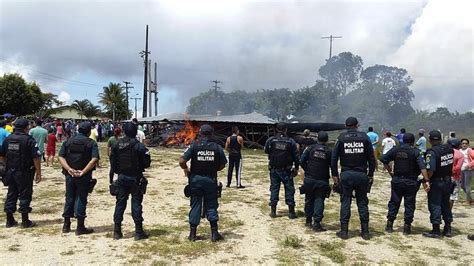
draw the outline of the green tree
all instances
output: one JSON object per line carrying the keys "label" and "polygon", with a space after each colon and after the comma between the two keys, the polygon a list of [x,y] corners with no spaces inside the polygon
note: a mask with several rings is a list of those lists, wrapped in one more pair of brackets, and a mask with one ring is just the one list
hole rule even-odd
{"label": "green tree", "polygon": [[319,75],[330,84],[330,89],[337,95],[344,95],[353,88],[354,88],[359,79],[360,74],[363,68],[363,62],[361,57],[353,54],[349,52],[343,52],[338,55],[334,56],[327,60],[326,64],[319,68]]}
{"label": "green tree", "polygon": [[0,113],[8,112],[17,115],[27,115],[32,114],[39,110],[42,107],[43,103],[42,93],[39,87],[35,82],[29,83],[26,82],[21,75],[15,73],[13,74],[4,74],[0,79]]}
{"label": "green tree", "polygon": [[113,114],[115,110],[115,120],[123,120],[128,119],[131,115],[130,110],[127,110],[126,101],[126,95],[120,83],[113,83],[111,82],[108,86],[103,88],[103,92],[99,94],[99,99],[100,97],[99,103],[104,105],[106,110],[105,115],[109,117],[113,117]]}
{"label": "green tree", "polygon": [[94,116],[99,116],[100,114],[100,107],[93,104],[87,99],[83,99],[85,100],[76,100],[72,103],[71,107],[77,110],[82,119],[84,115],[86,118],[90,118]]}
{"label": "green tree", "polygon": [[408,106],[414,97],[413,93],[409,88],[413,81],[408,74],[407,70],[400,68],[383,65],[375,65],[365,69],[361,74],[361,78],[363,83],[373,83],[382,85],[385,89],[384,93],[388,101],[392,105],[399,104],[403,105]]}
{"label": "green tree", "polygon": [[42,101],[43,103],[40,109],[34,114],[38,117],[46,117],[50,115],[51,113],[52,108],[63,105],[63,104],[64,103],[59,100],[57,95],[50,93],[46,93],[42,94]]}

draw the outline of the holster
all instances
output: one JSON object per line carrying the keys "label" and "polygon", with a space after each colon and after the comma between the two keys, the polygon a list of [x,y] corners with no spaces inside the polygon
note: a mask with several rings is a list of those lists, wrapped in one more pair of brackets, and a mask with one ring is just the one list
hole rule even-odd
{"label": "holster", "polygon": [[146,177],[142,176],[139,182],[139,188],[143,195],[147,194],[146,193],[146,188],[147,190],[148,181]]}
{"label": "holster", "polygon": [[454,191],[457,185],[455,181],[452,181],[451,184],[450,190],[450,194],[452,194]]}
{"label": "holster", "polygon": [[115,182],[111,182],[113,183],[109,185],[109,190],[111,195],[113,196],[117,196],[119,192],[119,187],[117,183],[117,181],[113,181]]}
{"label": "holster", "polygon": [[372,184],[373,186],[373,181],[371,182],[369,182],[367,188],[367,193],[370,193],[371,192]]}
{"label": "holster", "polygon": [[184,189],[184,195],[189,198],[191,195],[191,187],[189,184],[185,186]]}
{"label": "holster", "polygon": [[217,189],[217,197],[220,198],[221,198],[222,190],[223,186],[222,182],[218,182]]}
{"label": "holster", "polygon": [[88,193],[92,193],[94,188],[97,183],[97,179],[93,178],[89,181]]}

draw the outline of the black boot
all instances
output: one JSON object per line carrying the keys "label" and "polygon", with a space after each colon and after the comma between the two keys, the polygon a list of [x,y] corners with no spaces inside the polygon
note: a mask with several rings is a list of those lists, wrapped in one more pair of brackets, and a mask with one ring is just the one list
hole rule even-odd
{"label": "black boot", "polygon": [[196,237],[197,231],[197,226],[192,226],[191,224],[190,228],[190,232],[188,238],[188,240],[193,241],[197,240],[197,235]]}
{"label": "black boot", "polygon": [[440,226],[439,224],[433,224],[432,227],[433,227],[432,231],[423,233],[423,236],[433,238],[439,238],[441,237]]}
{"label": "black boot", "polygon": [[345,223],[341,223],[341,228],[339,232],[338,231],[336,235],[340,238],[344,240],[348,239],[348,224]]}
{"label": "black boot", "polygon": [[387,233],[392,233],[393,231],[393,221],[387,220],[387,222],[385,230]]}
{"label": "black boot", "polygon": [[115,223],[114,226],[113,238],[114,240],[118,240],[122,238],[123,236],[123,234],[121,228],[121,223]]}
{"label": "black boot", "polygon": [[450,223],[446,223],[443,229],[443,235],[450,238],[451,236],[452,238],[451,225]]}
{"label": "black boot", "polygon": [[288,206],[289,210],[288,215],[289,219],[293,219],[297,218],[295,211],[295,207],[294,205],[290,205]]}
{"label": "black boot", "polygon": [[14,227],[14,226],[18,225],[18,223],[14,218],[13,213],[6,213],[7,217],[6,224],[6,228]]}
{"label": "black boot", "polygon": [[275,218],[276,216],[276,205],[271,205],[271,211],[270,216],[271,218]]}
{"label": "black boot", "polygon": [[135,225],[135,234],[134,238],[136,241],[144,239],[148,239],[149,235],[148,234],[144,232],[142,223],[138,223],[136,224]]}
{"label": "black boot", "polygon": [[211,241],[214,242],[219,241],[224,239],[222,235],[218,232],[218,226],[217,222],[210,222],[211,226]]}
{"label": "black boot", "polygon": [[411,234],[411,224],[405,224],[404,227],[403,233],[404,235],[408,235]]}
{"label": "black boot", "polygon": [[322,227],[321,223],[319,222],[315,222],[312,229],[317,232],[321,232],[326,231],[326,229]]}
{"label": "black boot", "polygon": [[369,228],[368,223],[362,223],[361,226],[361,236],[364,240],[368,240],[370,239]]}
{"label": "black boot", "polygon": [[310,227],[312,227],[312,217],[306,217],[306,221],[305,226]]}
{"label": "black boot", "polygon": [[30,220],[29,219],[29,214],[27,213],[23,213],[21,214],[22,218],[21,227],[24,228],[28,228],[36,226],[36,223],[35,223]]}
{"label": "black boot", "polygon": [[71,222],[70,217],[65,217],[64,220],[64,222],[62,230],[63,233],[69,233],[71,230]]}
{"label": "black boot", "polygon": [[77,235],[90,234],[94,232],[94,230],[90,228],[86,228],[85,225],[85,218],[77,218],[77,227],[75,233]]}

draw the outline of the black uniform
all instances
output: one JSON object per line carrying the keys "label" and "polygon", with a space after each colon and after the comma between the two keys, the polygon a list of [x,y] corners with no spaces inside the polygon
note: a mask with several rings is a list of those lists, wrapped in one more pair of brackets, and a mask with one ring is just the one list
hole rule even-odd
{"label": "black uniform", "polygon": [[126,208],[129,195],[131,194],[132,198],[131,202],[132,214],[136,229],[136,234],[144,234],[143,229],[142,204],[145,186],[147,182],[143,174],[144,169],[150,167],[151,159],[149,153],[145,146],[135,138],[131,138],[127,136],[118,140],[116,144],[112,148],[110,161],[112,170],[119,175],[115,184],[118,188],[118,193],[116,196],[116,205],[114,215],[115,228],[114,232],[118,234],[116,238],[121,238],[121,224],[123,220],[123,214]]}
{"label": "black uniform", "polygon": [[307,137],[301,136],[300,137],[295,139],[299,146],[299,151],[298,149],[300,156],[301,156],[307,147],[316,143],[315,139],[311,137]]}
{"label": "black uniform", "polygon": [[241,187],[241,176],[242,164],[241,145],[238,141],[238,136],[230,136],[229,153],[229,162],[228,166],[227,183],[227,188],[231,185],[233,169],[235,168],[236,174],[237,187]]}
{"label": "black uniform", "polygon": [[30,206],[33,190],[33,182],[35,171],[33,159],[41,157],[36,144],[36,142],[33,137],[24,132],[23,129],[15,129],[14,133],[8,136],[0,147],[0,156],[6,158],[5,174],[4,179],[8,186],[8,191],[4,207],[4,211],[8,214],[14,213],[17,209],[17,200],[19,200],[19,207],[18,211],[23,214],[27,214],[31,212],[32,208]]}
{"label": "black uniform", "polygon": [[380,161],[384,164],[389,164],[392,160],[394,163],[393,174],[391,184],[391,197],[388,206],[388,213],[387,218],[388,222],[393,223],[397,215],[401,202],[402,198],[404,198],[405,211],[404,218],[405,225],[409,225],[413,222],[415,207],[416,209],[416,195],[421,183],[417,181],[422,169],[426,169],[424,160],[420,150],[408,144],[403,144],[392,149],[381,157]]}
{"label": "black uniform", "polygon": [[351,214],[351,204],[353,191],[355,191],[355,195],[360,219],[362,232],[366,232],[368,238],[368,228],[369,216],[367,192],[368,192],[369,182],[368,176],[372,177],[375,169],[375,159],[372,145],[365,132],[360,132],[355,129],[348,129],[346,132],[339,135],[338,140],[333,150],[331,164],[332,172],[338,177],[338,160],[340,157],[341,171],[340,183],[342,187],[341,200],[340,220],[341,224],[341,231],[347,232],[347,228]]}
{"label": "black uniform", "polygon": [[310,146],[305,149],[301,157],[300,164],[305,171],[304,182],[303,186],[305,191],[305,212],[307,219],[307,225],[311,225],[313,217],[316,225],[320,223],[323,218],[324,206],[324,202],[326,197],[330,191],[329,180],[330,176],[329,171],[331,164],[331,150],[327,145],[318,143]]}
{"label": "black uniform", "polygon": [[447,144],[438,144],[427,150],[426,161],[426,169],[434,174],[430,177],[430,189],[428,193],[428,206],[430,213],[430,222],[434,225],[440,226],[441,222],[442,217],[446,225],[450,226],[453,218],[449,203],[452,186],[451,178],[452,174],[452,166],[454,158],[454,150]]}

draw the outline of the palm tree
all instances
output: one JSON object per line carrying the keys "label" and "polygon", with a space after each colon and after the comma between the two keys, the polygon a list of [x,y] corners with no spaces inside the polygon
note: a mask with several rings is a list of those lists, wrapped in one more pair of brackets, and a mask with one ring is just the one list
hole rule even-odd
{"label": "palm tree", "polygon": [[120,83],[111,83],[107,87],[103,87],[103,92],[99,94],[100,99],[98,103],[105,105],[106,114],[110,117],[115,111],[116,118],[120,120],[121,119],[128,119],[129,115],[129,110],[127,110],[126,101],[126,96]]}
{"label": "palm tree", "polygon": [[85,100],[75,100],[71,106],[72,108],[76,109],[81,117],[85,116],[88,118],[95,116],[98,116],[100,113],[100,107],[93,104],[87,99],[83,99]]}

